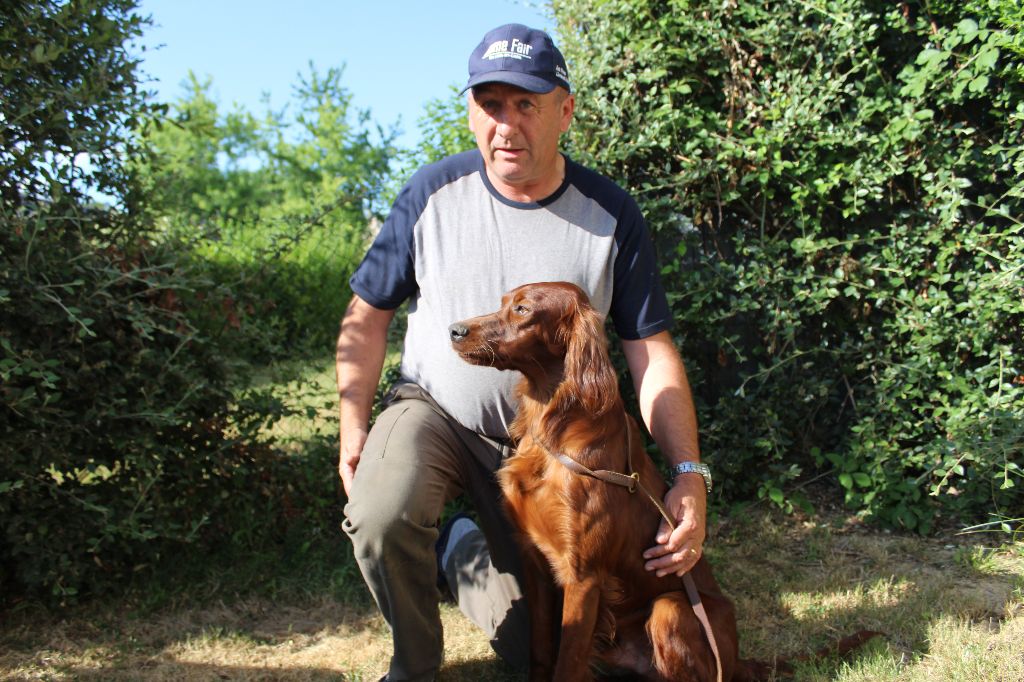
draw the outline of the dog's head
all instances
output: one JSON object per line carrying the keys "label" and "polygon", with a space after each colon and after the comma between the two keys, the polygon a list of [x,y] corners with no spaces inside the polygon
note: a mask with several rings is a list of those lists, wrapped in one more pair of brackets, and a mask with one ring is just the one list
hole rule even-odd
{"label": "dog's head", "polygon": [[588,297],[578,286],[567,282],[547,282],[523,285],[504,295],[500,307],[496,312],[453,324],[448,328],[453,349],[468,363],[506,370],[519,370],[534,385],[561,384],[576,399],[594,412],[604,412],[610,397],[617,396],[617,381],[608,356],[602,317],[590,304]]}

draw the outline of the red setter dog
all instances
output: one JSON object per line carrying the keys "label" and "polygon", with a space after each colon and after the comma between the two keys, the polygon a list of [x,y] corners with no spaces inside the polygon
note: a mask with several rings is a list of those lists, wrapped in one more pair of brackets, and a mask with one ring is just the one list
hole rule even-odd
{"label": "red setter dog", "polygon": [[[718,646],[721,669],[678,576],[659,577],[645,570],[642,552],[652,544],[660,521],[659,511],[643,492],[660,501],[668,487],[643,448],[639,427],[625,412],[609,357],[602,319],[579,288],[566,282],[524,285],[505,295],[498,312],[450,325],[452,345],[467,362],[523,373],[518,387],[519,411],[510,431],[518,450],[498,474],[511,517],[521,532],[527,600],[531,615],[530,680],[589,680],[594,675],[625,675],[646,680],[698,681],[749,678],[745,665],[737,659],[738,641],[733,604],[722,593],[703,556],[691,572]],[[640,493],[572,470],[573,460],[587,469],[638,474]]]}

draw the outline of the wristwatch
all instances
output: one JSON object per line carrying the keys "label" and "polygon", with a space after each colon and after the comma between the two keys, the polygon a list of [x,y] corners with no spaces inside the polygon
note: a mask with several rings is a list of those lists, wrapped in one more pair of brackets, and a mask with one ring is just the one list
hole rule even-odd
{"label": "wristwatch", "polygon": [[702,476],[704,480],[707,494],[712,491],[713,483],[709,466],[707,464],[685,461],[670,468],[671,475],[673,479],[680,474],[689,473],[696,473]]}

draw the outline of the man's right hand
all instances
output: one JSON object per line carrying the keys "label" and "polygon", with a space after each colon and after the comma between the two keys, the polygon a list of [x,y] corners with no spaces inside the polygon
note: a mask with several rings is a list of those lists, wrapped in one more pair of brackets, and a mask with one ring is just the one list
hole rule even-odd
{"label": "man's right hand", "polygon": [[356,469],[360,460],[363,447],[367,438],[367,433],[364,429],[353,433],[346,433],[341,443],[338,469],[346,496],[349,496]]}
{"label": "man's right hand", "polygon": [[375,308],[353,293],[342,322],[336,350],[336,371],[339,401],[339,433],[340,437],[338,469],[346,495],[350,494],[352,483],[368,433],[368,425],[387,349],[387,329],[396,311]]}

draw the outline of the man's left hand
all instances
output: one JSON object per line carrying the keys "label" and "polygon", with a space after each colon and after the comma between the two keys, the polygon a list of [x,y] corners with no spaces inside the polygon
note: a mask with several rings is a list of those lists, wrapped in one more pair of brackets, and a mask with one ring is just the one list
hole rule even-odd
{"label": "man's left hand", "polygon": [[659,578],[673,573],[681,577],[694,566],[701,555],[706,534],[706,494],[704,480],[698,475],[685,474],[677,476],[664,501],[667,512],[676,520],[675,530],[671,529],[667,521],[662,519],[655,540],[657,544],[644,552],[645,568],[649,571],[655,571]]}

